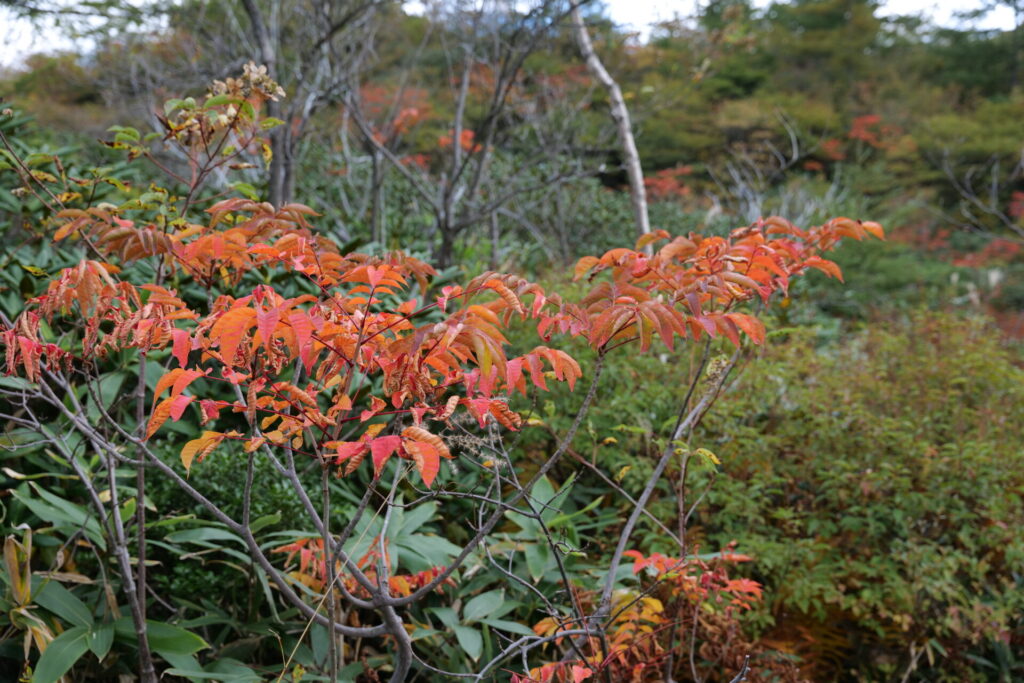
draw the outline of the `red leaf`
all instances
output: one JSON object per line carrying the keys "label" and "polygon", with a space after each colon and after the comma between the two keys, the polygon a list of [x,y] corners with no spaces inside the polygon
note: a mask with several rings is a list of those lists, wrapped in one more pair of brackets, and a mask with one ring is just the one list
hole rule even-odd
{"label": "red leaf", "polygon": [[314,328],[312,321],[307,313],[303,311],[294,311],[289,316],[289,322],[295,334],[300,357],[307,368],[312,367],[312,335]]}
{"label": "red leaf", "polygon": [[174,421],[178,421],[190,403],[194,400],[193,396],[180,395],[180,394],[169,399],[172,401],[169,415]]}
{"label": "red leaf", "polygon": [[741,343],[739,336],[739,327],[726,316],[724,317],[716,317],[716,324],[720,332],[724,334],[735,347],[739,347]]}
{"label": "red leaf", "polygon": [[335,464],[340,464],[366,450],[366,443],[362,442],[337,442],[337,454]]}
{"label": "red leaf", "polygon": [[280,308],[275,308],[268,311],[262,310],[257,310],[257,324],[264,346],[269,352],[271,348],[271,342],[274,331],[280,320]]}
{"label": "red leaf", "polygon": [[540,360],[534,352],[525,357],[533,384],[539,388],[546,391],[548,390],[543,374],[543,368]]}
{"label": "red leaf", "polygon": [[593,671],[589,668],[577,665],[572,666],[573,683],[580,683],[593,675]]}
{"label": "red leaf", "polygon": [[491,400],[487,398],[477,398],[473,399],[467,399],[465,403],[467,408],[472,415],[477,418],[480,428],[485,427],[485,420],[490,411]]}
{"label": "red leaf", "polygon": [[221,404],[215,400],[204,399],[200,401],[200,406],[202,413],[202,424],[204,424],[219,417],[219,412],[221,408]]}
{"label": "red leaf", "polygon": [[525,397],[525,384],[521,385],[520,381],[523,377],[522,372],[522,366],[523,362],[522,358],[512,358],[506,365],[506,381],[510,392],[517,387]]}
{"label": "red leaf", "polygon": [[369,442],[375,473],[375,478],[379,476],[384,465],[394,452],[400,447],[402,442],[401,437],[392,434],[391,436],[379,437]]}
{"label": "red leaf", "polygon": [[173,349],[172,354],[177,360],[180,367],[184,368],[187,364],[188,356],[191,350],[191,335],[185,330],[179,329],[175,329],[171,332],[173,340]]}
{"label": "red leaf", "polygon": [[360,415],[360,421],[365,422],[373,417],[387,406],[386,402],[374,395],[371,399],[371,404],[370,409],[362,411]]}

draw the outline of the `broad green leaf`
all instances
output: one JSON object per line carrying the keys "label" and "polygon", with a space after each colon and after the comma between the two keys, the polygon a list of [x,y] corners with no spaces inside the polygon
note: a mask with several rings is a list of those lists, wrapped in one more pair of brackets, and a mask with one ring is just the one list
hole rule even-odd
{"label": "broad green leaf", "polygon": [[[162,656],[169,655],[190,655],[209,646],[202,638],[181,628],[160,622],[146,620],[147,636],[151,649]],[[133,641],[136,636],[134,626],[130,617],[122,617],[114,623],[118,635]]]}
{"label": "broad green leaf", "polygon": [[433,612],[441,621],[447,627],[451,628],[458,624],[458,617],[454,609],[446,607],[438,607],[436,608],[431,608],[427,611]]}
{"label": "broad green leaf", "polygon": [[243,118],[250,121],[255,119],[255,110],[252,104],[246,100],[243,100],[240,104],[240,112]]}
{"label": "broad green leaf", "polygon": [[82,626],[74,626],[55,638],[47,647],[41,656],[35,668],[32,683],[54,683],[64,675],[82,656],[89,648],[87,641],[88,629]]}
{"label": "broad green leaf", "polygon": [[430,628],[415,628],[410,635],[410,639],[414,641],[436,635],[442,634],[444,632],[439,630]]}
{"label": "broad green leaf", "polygon": [[0,377],[0,387],[16,390],[26,390],[32,387],[32,383],[21,377],[12,376],[8,377]]}
{"label": "broad green leaf", "polygon": [[18,490],[13,491],[13,495],[36,515],[48,523],[58,526],[84,528],[90,540],[105,551],[106,547],[106,541],[97,521],[85,513],[81,507],[52,495],[33,484],[33,487],[40,496],[48,501],[53,499],[53,504],[30,495],[26,495]]}
{"label": "broad green leaf", "polygon": [[552,529],[563,525],[576,518],[584,515],[588,512],[599,506],[603,501],[604,496],[600,496],[589,503],[585,508],[573,513],[567,513],[558,515],[549,521],[546,521],[547,526]]}
{"label": "broad green leaf", "polygon": [[401,524],[399,528],[398,536],[402,536],[412,534],[429,521],[436,513],[437,507],[436,503],[431,502],[420,505],[404,513]]}
{"label": "broad green leaf", "polygon": [[547,477],[543,477],[534,487],[533,492],[534,504],[537,508],[541,518],[546,525],[558,516],[570,490],[574,483],[573,479],[566,481],[556,493]]}
{"label": "broad green leaf", "polygon": [[148,520],[145,528],[149,529],[166,526],[173,526],[183,522],[189,522],[196,519],[195,514],[187,514],[164,518],[150,522]]}
{"label": "broad green leaf", "polygon": [[266,527],[274,525],[281,521],[281,513],[273,513],[275,514],[265,515],[260,517],[251,523],[250,527],[253,534]]}
{"label": "broad green leaf", "polygon": [[533,630],[526,626],[517,622],[507,620],[486,618],[481,620],[482,623],[497,629],[521,635],[534,636],[535,634]]}
{"label": "broad green leaf", "polygon": [[264,680],[261,676],[245,665],[242,662],[230,657],[221,657],[209,664],[206,668],[207,673],[219,677],[212,680],[219,680],[234,683],[257,683]]}
{"label": "broad green leaf", "polygon": [[476,596],[467,602],[463,610],[463,621],[468,622],[477,621],[491,614],[503,604],[504,600],[504,595],[502,591],[494,590]]}
{"label": "broad green leaf", "polygon": [[244,541],[236,534],[228,530],[210,526],[205,526],[171,533],[166,536],[165,541],[173,543],[184,543],[189,542],[212,545],[211,547],[215,545],[217,541],[230,541],[239,543],[244,545]]}
{"label": "broad green leaf", "polygon": [[260,195],[254,186],[249,183],[243,182],[237,182],[232,185],[233,189],[252,201],[259,201]]}
{"label": "broad green leaf", "polygon": [[97,657],[101,661],[105,658],[111,648],[115,632],[114,625],[110,623],[95,626],[87,635],[87,643],[89,648]]}
{"label": "broad green leaf", "polygon": [[538,540],[537,542],[528,544],[525,549],[525,553],[528,571],[535,582],[543,577],[550,559],[550,549],[546,542],[542,540]]}
{"label": "broad green leaf", "polygon": [[130,519],[134,517],[137,505],[137,500],[133,497],[124,501],[121,506],[121,513],[122,519]]}
{"label": "broad green leaf", "polygon": [[147,633],[151,648],[155,651],[161,653],[167,652],[185,654],[192,654],[210,646],[199,636],[180,628],[159,622],[147,621]]}
{"label": "broad green leaf", "polygon": [[536,520],[521,513],[513,511],[507,511],[504,516],[518,526],[519,526],[523,533],[517,534],[517,537],[526,538],[539,538],[541,534],[541,528],[539,524]]}
{"label": "broad green leaf", "polygon": [[395,555],[401,565],[413,571],[421,571],[435,566],[446,565],[450,558],[458,554],[459,548],[446,539],[434,535],[415,534],[394,540],[394,546],[398,551]]}
{"label": "broad green leaf", "polygon": [[329,650],[330,637],[326,627],[318,624],[311,627],[308,632],[308,640],[313,653],[314,660],[318,662],[323,662],[327,661]]}
{"label": "broad green leaf", "polygon": [[238,101],[238,98],[227,94],[221,94],[210,97],[206,100],[205,105],[208,107],[220,106]]}
{"label": "broad green leaf", "polygon": [[192,680],[202,680],[208,675],[199,662],[194,656],[188,655],[176,655],[172,653],[165,653],[161,655],[171,666],[165,673],[183,677]]}
{"label": "broad green leaf", "polygon": [[476,629],[467,626],[459,625],[452,627],[460,646],[474,661],[478,659],[482,652],[483,643],[482,634]]}
{"label": "broad green leaf", "polygon": [[94,622],[93,615],[87,606],[77,597],[62,585],[54,580],[45,581],[36,576],[35,582],[42,584],[38,589],[34,589],[34,601],[66,622],[78,626],[91,628]]}
{"label": "broad green leaf", "polygon": [[115,140],[119,141],[134,142],[138,142],[141,138],[139,131],[134,128],[115,125],[108,128],[107,131],[116,133]]}

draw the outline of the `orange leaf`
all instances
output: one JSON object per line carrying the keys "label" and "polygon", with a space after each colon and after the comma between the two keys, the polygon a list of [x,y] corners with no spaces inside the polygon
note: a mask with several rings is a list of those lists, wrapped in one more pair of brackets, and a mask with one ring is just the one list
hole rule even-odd
{"label": "orange leaf", "polygon": [[637,240],[635,248],[638,250],[642,249],[649,244],[664,239],[669,239],[670,237],[669,233],[663,229],[660,229],[655,231],[649,232],[644,234]]}
{"label": "orange leaf", "polygon": [[176,368],[162,376],[158,381],[154,391],[154,400],[159,399],[163,392],[169,387],[173,385],[185,370],[182,368]]}
{"label": "orange leaf", "polygon": [[513,431],[518,430],[522,424],[522,419],[517,413],[513,411],[502,401],[492,400],[489,407],[489,411],[501,425]]}
{"label": "orange leaf", "polygon": [[242,338],[255,323],[256,310],[246,307],[239,307],[225,312],[214,324],[210,333],[210,339],[220,341],[221,359],[227,365],[232,365],[237,350]]}
{"label": "orange leaf", "polygon": [[174,382],[171,392],[171,397],[175,398],[180,395],[194,380],[204,376],[204,372],[197,370],[187,370],[186,368]]}
{"label": "orange leaf", "polygon": [[162,425],[170,416],[174,400],[173,398],[168,398],[155,406],[148,423],[145,439],[148,440]]}
{"label": "orange leaf", "polygon": [[423,441],[407,441],[405,444],[406,450],[411,454],[413,459],[426,487],[430,488],[439,471],[440,465],[438,452],[431,444]]}
{"label": "orange leaf", "polygon": [[833,262],[816,256],[813,256],[806,259],[803,263],[807,266],[815,268],[838,280],[843,281],[842,273],[838,265]]}
{"label": "orange leaf", "polygon": [[865,231],[879,239],[885,239],[884,234],[884,230],[879,223],[871,221],[863,221],[861,224]]}
{"label": "orange leaf", "polygon": [[452,457],[448,448],[440,437],[427,431],[420,427],[408,427],[402,431],[402,436],[409,439],[430,444],[435,450],[439,456],[449,459]]}
{"label": "orange leaf", "polygon": [[220,444],[226,436],[222,433],[210,431],[204,431],[202,436],[186,443],[181,452],[181,460],[186,470],[189,471],[192,463],[197,457],[200,461]]}
{"label": "orange leaf", "polygon": [[750,315],[739,313],[730,313],[725,316],[739,327],[756,344],[763,344],[765,337],[765,329],[763,323],[757,318]]}
{"label": "orange leaf", "polygon": [[360,415],[360,421],[365,422],[373,417],[387,406],[386,402],[376,396],[371,396],[371,407],[367,410],[363,410]]}
{"label": "orange leaf", "polygon": [[592,256],[585,256],[578,261],[574,269],[574,281],[578,280],[596,265],[599,263],[599,259]]}

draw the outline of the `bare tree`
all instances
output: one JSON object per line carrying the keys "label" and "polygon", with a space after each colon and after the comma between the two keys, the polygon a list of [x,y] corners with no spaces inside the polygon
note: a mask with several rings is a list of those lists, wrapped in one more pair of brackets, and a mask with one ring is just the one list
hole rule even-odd
{"label": "bare tree", "polygon": [[286,124],[275,129],[271,135],[274,154],[271,162],[269,186],[270,201],[277,207],[290,202],[294,193],[297,143],[312,115],[326,104],[340,101],[356,81],[358,72],[371,52],[378,11],[385,3],[380,0],[305,0],[288,3],[270,2],[262,6],[255,0],[240,0],[246,14],[259,62],[267,66],[269,75],[289,91],[288,106],[271,103],[270,116],[284,120]]}
{"label": "bare tree", "polygon": [[1024,148],[1018,158],[1007,160],[998,156],[991,157],[984,163],[965,166],[956,162],[949,150],[944,151],[939,165],[948,182],[959,198],[959,215],[951,219],[972,232],[992,233],[1001,232],[1019,240],[1024,239],[1024,226],[1006,209],[1007,197],[1011,189],[1024,177]]}
{"label": "bare tree", "polygon": [[282,85],[288,94],[287,102],[269,103],[268,115],[288,123],[272,130],[268,191],[270,203],[279,206],[291,202],[294,194],[298,143],[312,117],[325,106],[341,101],[347,88],[359,80],[357,74],[371,56],[379,19],[393,4],[383,0],[190,0],[180,4],[162,1],[134,2],[118,0],[102,3],[15,0],[12,8],[28,17],[63,17],[65,29],[90,36],[101,47],[99,57],[110,61],[109,68],[101,69],[102,89],[111,105],[121,109],[132,106],[153,124],[158,104],[170,93],[195,93],[211,81],[236,73],[250,60],[265,66],[270,77]]}
{"label": "bare tree", "polygon": [[[441,164],[433,169],[422,169],[406,163],[388,136],[378,134],[387,123],[374,123],[354,89],[349,91],[345,108],[376,165],[382,160],[400,175],[434,217],[435,261],[444,268],[452,264],[456,242],[472,226],[486,226],[493,239],[492,217],[515,196],[548,188],[588,172],[543,163],[572,150],[572,139],[550,140],[543,144],[528,131],[537,124],[538,110],[526,115],[521,108],[523,67],[527,58],[542,47],[546,39],[554,35],[571,9],[564,0],[542,0],[522,12],[499,3],[484,2],[467,8],[460,6],[433,6],[430,20],[440,27],[449,76],[451,103],[450,133],[441,153]],[[548,168],[551,174],[538,178],[532,175],[527,182],[518,170]],[[495,167],[504,167],[509,172],[496,176]],[[516,136],[522,134],[524,143],[517,143]]]}
{"label": "bare tree", "polygon": [[610,113],[615,123],[623,158],[623,162],[629,182],[630,194],[637,233],[641,235],[650,232],[650,228],[643,174],[640,158],[634,139],[629,111],[618,84],[603,65],[595,50],[581,13],[579,5],[575,5],[571,13],[576,41],[589,69],[596,79],[607,89],[610,101]]}

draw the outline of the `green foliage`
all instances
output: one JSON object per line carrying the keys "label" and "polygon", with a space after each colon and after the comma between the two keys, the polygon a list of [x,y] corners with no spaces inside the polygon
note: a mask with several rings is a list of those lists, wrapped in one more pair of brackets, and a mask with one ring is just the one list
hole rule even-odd
{"label": "green foliage", "polygon": [[705,438],[716,444],[723,471],[699,517],[700,535],[716,545],[735,540],[756,558],[752,571],[773,597],[754,621],[772,629],[775,639],[788,639],[816,665],[855,667],[866,675],[890,678],[908,665],[908,642],[942,655],[926,668],[941,680],[960,680],[977,666],[970,656],[996,661],[998,642],[1020,643],[1024,633],[1024,588],[1014,570],[1024,562],[1024,544],[1018,531],[1024,523],[1022,438],[1024,382],[1018,359],[1000,346],[992,328],[980,320],[918,313],[907,324],[868,328],[843,347],[816,351],[809,333],[795,333],[777,344],[735,385],[707,422]]}
{"label": "green foliage", "polygon": [[876,315],[889,315],[898,310],[907,311],[926,306],[940,309],[948,307],[962,295],[970,271],[955,267],[944,261],[925,255],[910,246],[896,242],[888,242],[867,250],[859,244],[848,244],[837,254],[836,261],[843,271],[844,284],[817,278],[794,284],[794,303],[793,309],[783,309],[778,313],[781,324],[803,323],[825,320],[869,320]]}

